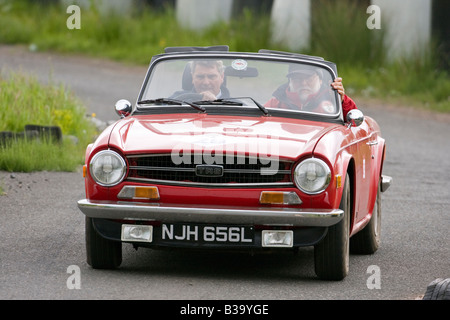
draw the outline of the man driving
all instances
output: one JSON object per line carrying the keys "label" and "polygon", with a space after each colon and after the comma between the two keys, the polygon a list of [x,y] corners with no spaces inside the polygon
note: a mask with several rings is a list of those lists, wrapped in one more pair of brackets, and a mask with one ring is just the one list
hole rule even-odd
{"label": "man driving", "polygon": [[203,100],[214,100],[222,98],[229,98],[229,91],[223,86],[224,80],[224,66],[222,61],[212,60],[195,60],[190,62],[190,66],[192,81],[192,90],[187,90],[176,92],[172,97],[182,100],[198,101]]}

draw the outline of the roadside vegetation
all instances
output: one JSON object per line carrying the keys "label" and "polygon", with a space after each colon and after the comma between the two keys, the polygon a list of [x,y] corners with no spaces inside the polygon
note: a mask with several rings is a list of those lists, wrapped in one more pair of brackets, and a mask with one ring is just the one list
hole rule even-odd
{"label": "roadside vegetation", "polygon": [[[220,22],[201,32],[195,32],[182,28],[177,22],[174,10],[170,7],[156,10],[142,5],[133,13],[117,15],[111,14],[107,16],[99,11],[92,3],[89,10],[82,9],[81,18],[81,29],[69,30],[66,26],[66,21],[69,16],[63,6],[49,4],[44,6],[39,3],[52,1],[0,0],[0,43],[25,44],[32,50],[50,50],[66,53],[75,53],[107,58],[134,64],[148,64],[152,55],[161,53],[166,46],[202,46],[226,44],[234,51],[256,51],[262,48],[286,51],[290,51],[282,45],[270,42],[270,15],[263,13],[256,13],[246,9],[230,23]],[[352,95],[375,98],[387,99],[442,112],[450,112],[450,78],[447,71],[439,70],[436,46],[431,46],[426,54],[420,57],[412,57],[391,63],[387,62],[383,45],[383,29],[369,30],[366,26],[367,15],[365,6],[357,1],[329,1],[317,0],[312,3],[313,16],[312,23],[311,47],[301,53],[316,55],[337,63],[340,74],[344,78],[347,91]]]}
{"label": "roadside vegetation", "polygon": [[[40,171],[44,170],[51,171],[75,171],[84,161],[84,152],[87,145],[95,138],[96,128],[87,116],[85,108],[72,93],[61,85],[57,86],[53,84],[43,85],[32,77],[19,74],[9,74],[8,78],[0,77],[0,133],[10,132],[15,135],[8,138],[3,136],[0,142],[0,170],[20,172]],[[48,135],[25,135],[25,125],[56,126],[62,129],[62,139],[57,141]]]}
{"label": "roadside vegetation", "polygon": [[[117,60],[125,63],[147,65],[152,55],[160,53],[168,46],[203,46],[227,44],[234,51],[256,51],[262,48],[285,51],[290,51],[282,45],[270,42],[270,15],[246,10],[229,23],[220,22],[201,32],[195,32],[181,28],[177,22],[174,10],[169,8],[155,10],[144,6],[134,12],[127,14],[105,16],[92,3],[89,10],[81,9],[81,29],[69,30],[66,26],[67,15],[66,8],[51,1],[0,0],[0,44],[19,44],[28,46],[31,51],[43,51],[48,50],[70,54],[80,54]],[[383,46],[383,30],[369,30],[366,26],[366,8],[356,1],[318,1],[313,1],[312,39],[310,48],[302,53],[321,56],[337,63],[340,76],[344,78],[347,92],[352,96],[387,100],[441,112],[450,112],[450,78],[447,72],[439,68],[436,49],[432,47],[424,56],[388,63]],[[51,86],[38,89],[36,81],[22,76],[13,76],[11,80],[2,79],[0,95],[0,130],[20,131],[29,120],[26,115],[33,115],[32,121],[48,125],[62,125],[64,134],[76,136],[79,140],[77,145],[65,140],[63,146],[31,142],[31,146],[18,144],[7,149],[0,149],[0,169],[14,171],[45,170],[69,170],[82,162],[84,148],[91,138],[91,129],[82,109],[74,97],[63,88]],[[43,163],[30,165],[31,158],[41,158]],[[47,96],[41,93],[41,89],[47,92]],[[65,99],[63,103],[54,100]],[[31,149],[35,154],[30,157]],[[57,148],[52,151],[45,148]]]}

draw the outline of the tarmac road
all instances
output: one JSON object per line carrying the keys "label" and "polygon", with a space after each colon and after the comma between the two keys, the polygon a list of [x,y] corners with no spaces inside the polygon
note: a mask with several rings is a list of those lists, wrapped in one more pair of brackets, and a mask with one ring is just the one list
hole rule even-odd
{"label": "tarmac road", "polygon": [[[383,195],[382,242],[379,252],[368,256],[351,255],[349,276],[340,282],[319,281],[314,274],[312,247],[303,249],[296,255],[287,254],[267,255],[168,252],[140,249],[136,252],[129,246],[124,246],[123,263],[120,269],[113,271],[92,270],[85,262],[84,217],[77,207],[76,201],[84,197],[84,184],[81,172],[69,173],[50,172],[20,173],[0,172],[0,184],[6,194],[0,196],[0,299],[65,299],[69,300],[102,299],[202,300],[206,299],[257,300],[333,300],[337,299],[374,300],[413,300],[422,298],[428,284],[437,278],[450,278],[450,117],[378,102],[355,98],[360,110],[378,121],[388,146],[384,173],[394,178],[393,186]],[[102,121],[116,120],[113,105],[118,99],[127,98],[134,103],[146,72],[146,67],[128,66],[109,61],[44,53],[29,53],[26,47],[0,46],[0,70],[5,75],[16,70],[32,74],[42,81],[62,82],[82,99],[90,112],[95,112]],[[13,113],[17,106],[7,106]],[[374,278],[375,274],[380,276],[378,281]]]}

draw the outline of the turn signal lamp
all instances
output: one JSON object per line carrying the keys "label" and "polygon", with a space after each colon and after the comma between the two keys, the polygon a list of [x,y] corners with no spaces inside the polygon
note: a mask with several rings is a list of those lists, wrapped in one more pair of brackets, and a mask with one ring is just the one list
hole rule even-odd
{"label": "turn signal lamp", "polygon": [[159,200],[160,198],[158,188],[154,186],[124,186],[118,195],[118,198],[123,199],[133,199],[154,200]]}
{"label": "turn signal lamp", "polygon": [[341,188],[342,186],[342,177],[341,175],[337,175],[335,176],[336,180],[336,188]]}
{"label": "turn signal lamp", "polygon": [[260,204],[272,204],[293,205],[297,205],[302,203],[301,199],[298,196],[295,192],[291,192],[271,191],[262,191],[260,197]]}

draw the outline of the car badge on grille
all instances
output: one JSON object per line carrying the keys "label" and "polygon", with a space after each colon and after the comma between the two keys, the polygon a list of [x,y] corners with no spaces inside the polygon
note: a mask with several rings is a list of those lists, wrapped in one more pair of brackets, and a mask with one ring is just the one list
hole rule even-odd
{"label": "car badge on grille", "polygon": [[197,165],[195,169],[195,172],[197,176],[206,177],[222,177],[224,172],[223,166],[219,165]]}

